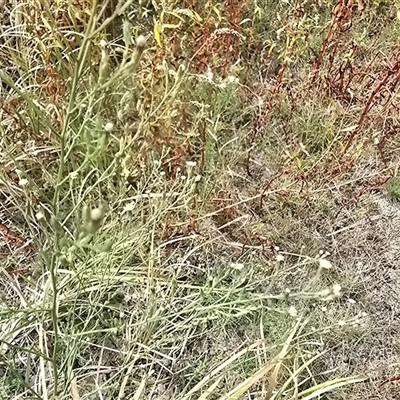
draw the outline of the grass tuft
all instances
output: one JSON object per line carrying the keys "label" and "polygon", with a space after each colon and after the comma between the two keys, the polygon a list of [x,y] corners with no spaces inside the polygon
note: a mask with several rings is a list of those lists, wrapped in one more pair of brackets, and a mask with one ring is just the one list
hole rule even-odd
{"label": "grass tuft", "polygon": [[[398,359],[392,343],[397,331],[392,294],[400,283],[394,273],[400,246],[397,227],[398,210],[381,192],[382,187],[392,199],[399,200],[398,161],[399,122],[397,118],[399,81],[398,7],[392,2],[337,1],[221,1],[114,1],[52,2],[27,0],[24,4],[0,0],[0,224],[0,398],[15,399],[232,399],[366,399],[378,364],[388,368]],[[385,377],[384,383],[397,380]]]}

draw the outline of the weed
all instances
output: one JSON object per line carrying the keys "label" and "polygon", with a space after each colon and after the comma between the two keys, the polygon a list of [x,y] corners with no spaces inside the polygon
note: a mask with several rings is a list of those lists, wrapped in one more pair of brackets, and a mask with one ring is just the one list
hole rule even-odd
{"label": "weed", "polygon": [[386,182],[385,187],[385,188],[390,197],[394,199],[395,200],[400,200],[400,179],[396,176],[391,178]]}
{"label": "weed", "polygon": [[[344,393],[368,378],[361,358],[355,369],[338,374],[331,364],[343,344],[355,359],[360,348],[370,347],[370,331],[384,330],[381,318],[373,330],[363,308],[378,309],[388,298],[370,300],[388,276],[370,279],[376,261],[387,276],[394,260],[386,253],[374,262],[366,227],[370,216],[363,199],[383,186],[392,198],[400,198],[397,178],[386,178],[398,161],[398,126],[399,54],[392,15],[396,8],[388,1],[269,1],[228,0],[220,2],[172,1],[34,2],[0,2],[0,234],[2,263],[0,281],[0,397],[45,399],[140,398],[191,400],[253,398],[305,400]],[[346,235],[361,227],[350,241]],[[359,272],[361,260],[368,265]]]}

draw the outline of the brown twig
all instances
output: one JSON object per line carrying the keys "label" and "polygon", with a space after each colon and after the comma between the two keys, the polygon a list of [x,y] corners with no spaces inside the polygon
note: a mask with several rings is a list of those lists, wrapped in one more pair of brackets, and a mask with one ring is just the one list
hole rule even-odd
{"label": "brown twig", "polygon": [[384,134],[381,140],[379,141],[378,146],[378,150],[382,159],[382,161],[386,164],[387,161],[383,153],[383,148],[385,143],[388,138],[389,137],[399,132],[400,132],[400,127],[396,127],[384,133]]}
{"label": "brown twig", "polygon": [[380,187],[386,183],[390,178],[391,177],[385,177],[381,178],[378,178],[376,181],[369,185],[362,188],[357,194],[357,195],[342,205],[338,211],[335,216],[335,220],[337,218],[344,208],[348,207],[349,205],[353,203],[357,203],[358,199],[367,191],[375,188]]}
{"label": "brown twig", "polygon": [[400,68],[400,58],[398,54],[395,64],[388,70],[386,74],[373,89],[364,106],[360,115],[356,126],[350,134],[347,142],[342,152],[342,155],[346,153],[351,145],[354,138],[359,132],[362,128],[363,123],[367,115],[373,104],[373,102],[377,94],[380,93],[385,86],[393,75],[399,72]]}
{"label": "brown twig", "polygon": [[270,187],[271,187],[272,183],[278,179],[282,176],[290,172],[290,167],[287,167],[281,171],[273,177],[270,180],[261,192],[260,201],[260,207],[262,207],[262,203],[265,196],[265,194]]}
{"label": "brown twig", "polygon": [[26,239],[25,239],[17,233],[9,228],[4,224],[0,222],[0,226],[1,236],[8,244],[12,244],[17,246],[21,248],[24,246],[26,246],[28,250],[32,252],[33,253],[37,253],[37,249],[31,244],[26,245],[28,243]]}

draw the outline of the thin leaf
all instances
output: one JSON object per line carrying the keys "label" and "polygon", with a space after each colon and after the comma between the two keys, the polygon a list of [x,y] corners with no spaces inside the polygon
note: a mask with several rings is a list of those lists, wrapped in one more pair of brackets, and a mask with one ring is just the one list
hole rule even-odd
{"label": "thin leaf", "polygon": [[[298,394],[298,398],[302,400],[310,400],[320,396],[321,395],[343,386],[352,384],[362,382],[369,379],[368,377],[358,377],[360,378],[352,377],[347,378],[340,378],[322,383],[311,388],[309,388],[302,392]],[[288,400],[296,400],[294,396]],[[302,397],[310,393],[312,393],[306,397]]]}
{"label": "thin leaf", "polygon": [[350,132],[356,129],[356,127],[357,129],[359,125],[357,124],[358,125],[354,125],[341,129],[340,132]]}
{"label": "thin leaf", "polygon": [[290,345],[296,333],[301,322],[301,318],[299,318],[297,322],[282,348],[279,354],[268,364],[262,368],[254,375],[250,377],[238,385],[226,395],[222,396],[219,400],[236,400],[246,392],[250,387],[256,383],[267,373],[273,368],[276,367],[270,383],[265,399],[270,399],[273,391],[276,385],[278,371],[279,372],[281,361],[286,355]]}
{"label": "thin leaf", "polygon": [[163,24],[162,27],[162,31],[164,31],[164,29],[175,29],[180,27],[180,24]]}
{"label": "thin leaf", "polygon": [[222,376],[218,378],[215,383],[211,385],[210,388],[205,391],[198,399],[199,400],[206,400],[210,394],[212,394],[223,378],[223,376]]}
{"label": "thin leaf", "polygon": [[48,30],[51,31],[53,30],[50,24],[44,16],[42,14],[41,18],[43,23]]}
{"label": "thin leaf", "polygon": [[176,14],[181,14],[185,15],[198,22],[202,22],[203,20],[200,15],[196,12],[189,9],[177,9],[173,12]]}
{"label": "thin leaf", "polygon": [[156,41],[158,46],[161,47],[162,47],[161,37],[162,27],[158,22],[155,22],[154,25],[154,37]]}
{"label": "thin leaf", "polygon": [[251,386],[257,382],[268,372],[276,365],[274,364],[269,364],[260,369],[254,376],[250,377],[235,387],[232,391],[225,395],[219,398],[221,399],[218,400],[235,400],[237,399],[245,393]]}
{"label": "thin leaf", "polygon": [[[327,352],[323,352],[316,355],[303,364],[295,371],[291,375],[291,377],[287,379],[285,383],[281,385],[277,393],[275,393],[271,400],[278,399],[287,388],[291,382],[295,380],[295,378],[301,374],[303,370],[307,368],[310,365],[317,359],[319,358]],[[293,400],[298,400],[298,396],[297,398],[296,395],[293,398]]]}
{"label": "thin leaf", "polygon": [[243,355],[256,348],[262,344],[265,340],[260,340],[230,357],[229,359],[225,361],[212,371],[208,374],[196,385],[184,396],[182,400],[186,400],[190,398],[190,396],[199,390],[221,371]]}
{"label": "thin leaf", "polygon": [[72,400],[80,400],[79,390],[77,384],[76,378],[74,377],[71,382],[71,392]]}
{"label": "thin leaf", "polygon": [[218,8],[215,6],[213,6],[213,10],[217,16],[220,23],[222,21],[222,17],[220,12]]}
{"label": "thin leaf", "polygon": [[193,11],[195,19],[197,20],[195,21],[201,22],[203,21],[202,17],[195,11]]}
{"label": "thin leaf", "polygon": [[301,318],[299,318],[295,326],[286,341],[280,353],[278,354],[277,359],[279,360],[277,364],[276,365],[271,377],[269,386],[265,398],[266,400],[270,400],[272,396],[273,390],[275,389],[278,377],[278,375],[282,362],[282,361],[286,356],[291,343],[299,327],[301,322]]}
{"label": "thin leaf", "polygon": [[137,390],[136,391],[135,395],[133,396],[133,400],[139,400],[144,390],[147,380],[147,376],[144,376]]}
{"label": "thin leaf", "polygon": [[179,14],[175,12],[171,12],[165,11],[166,14],[168,14],[172,15],[177,18],[183,22],[185,21],[184,18],[182,18]]}

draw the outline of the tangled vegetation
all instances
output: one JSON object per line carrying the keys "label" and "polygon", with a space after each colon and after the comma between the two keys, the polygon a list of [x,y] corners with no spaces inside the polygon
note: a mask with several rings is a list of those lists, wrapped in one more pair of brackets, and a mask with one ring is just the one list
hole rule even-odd
{"label": "tangled vegetation", "polygon": [[400,244],[399,159],[400,3],[387,0],[220,0],[80,0],[0,1],[0,257],[0,399],[175,399],[179,400],[234,399],[304,400],[319,399],[389,399],[396,381],[399,351],[396,319]]}

